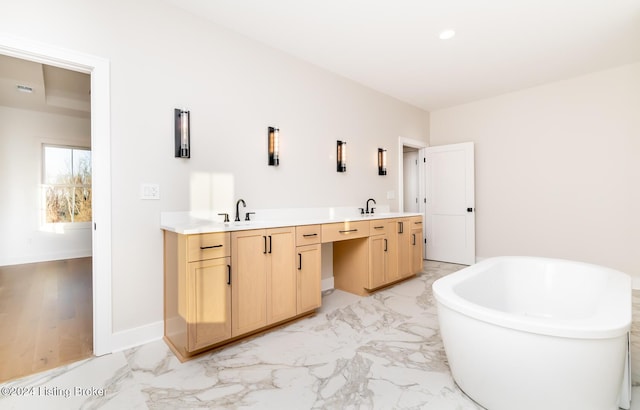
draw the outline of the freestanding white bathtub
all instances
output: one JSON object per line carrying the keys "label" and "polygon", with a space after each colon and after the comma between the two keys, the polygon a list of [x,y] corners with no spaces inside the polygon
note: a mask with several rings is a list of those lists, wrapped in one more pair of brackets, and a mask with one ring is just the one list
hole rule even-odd
{"label": "freestanding white bathtub", "polygon": [[[614,270],[593,265],[556,259],[525,257],[499,257],[484,260],[438,280],[432,285],[437,304],[441,334],[452,374],[457,384],[468,396],[489,410],[516,409],[556,409],[605,410],[618,408],[621,391],[626,395],[630,393],[622,389],[624,376],[628,365],[628,334],[631,322],[631,284],[629,276]],[[629,408],[629,401],[623,399],[619,404],[624,408]]]}

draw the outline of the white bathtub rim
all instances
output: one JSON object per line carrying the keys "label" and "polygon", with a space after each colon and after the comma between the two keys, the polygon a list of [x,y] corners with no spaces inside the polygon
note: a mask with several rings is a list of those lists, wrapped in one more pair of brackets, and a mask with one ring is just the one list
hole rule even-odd
{"label": "white bathtub rim", "polygon": [[[630,331],[631,323],[631,279],[629,275],[612,269],[596,265],[560,259],[520,256],[499,256],[485,259],[475,264],[437,280],[432,287],[434,296],[437,302],[466,316],[499,326],[531,333],[560,337],[582,339],[598,339],[615,338]],[[497,310],[482,306],[469,301],[460,296],[453,290],[455,285],[475,275],[487,267],[504,260],[528,260],[552,262],[568,262],[593,268],[594,267],[611,272],[628,290],[628,300],[614,300],[616,312],[605,311],[601,309],[593,316],[583,319],[542,318],[531,316],[523,316]]]}

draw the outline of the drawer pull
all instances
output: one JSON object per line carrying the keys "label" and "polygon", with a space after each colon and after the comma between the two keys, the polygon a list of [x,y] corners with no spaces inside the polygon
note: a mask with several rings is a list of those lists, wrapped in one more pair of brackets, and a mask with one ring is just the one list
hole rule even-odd
{"label": "drawer pull", "polygon": [[384,240],[384,252],[387,252],[388,250],[388,243],[386,237]]}
{"label": "drawer pull", "polygon": [[231,285],[231,266],[229,265],[227,265],[228,271],[228,277],[227,284],[230,285]]}
{"label": "drawer pull", "polygon": [[298,253],[299,260],[298,269],[299,270],[303,269],[302,268],[302,257],[301,253]]}
{"label": "drawer pull", "polygon": [[412,234],[412,245],[414,245],[415,247],[416,243],[416,235],[414,234]]}
{"label": "drawer pull", "polygon": [[311,237],[318,236],[318,234],[317,233],[313,233],[311,234],[303,234],[303,237]]}
{"label": "drawer pull", "polygon": [[220,248],[224,246],[221,244],[217,245],[209,246],[200,246],[201,251],[202,250],[216,248]]}
{"label": "drawer pull", "polygon": [[374,229],[384,229],[384,226],[375,226]]}
{"label": "drawer pull", "polygon": [[422,224],[422,222],[414,222],[414,224]]}
{"label": "drawer pull", "polygon": [[403,224],[403,222],[398,222],[399,228],[399,229],[398,233],[400,234],[404,233]]}
{"label": "drawer pull", "polygon": [[265,236],[263,236],[264,244],[264,249],[263,254],[267,254],[267,237]]}
{"label": "drawer pull", "polygon": [[337,232],[342,233],[356,232],[359,230],[357,229],[351,229],[349,230],[340,230]]}

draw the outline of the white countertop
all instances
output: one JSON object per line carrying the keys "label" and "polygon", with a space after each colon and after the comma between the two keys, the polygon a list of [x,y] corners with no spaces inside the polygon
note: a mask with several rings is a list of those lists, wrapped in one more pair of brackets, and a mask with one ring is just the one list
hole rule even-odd
{"label": "white countertop", "polygon": [[[354,221],[393,218],[413,216],[421,216],[421,213],[389,212],[388,207],[380,206],[374,214],[362,215],[357,207],[313,208],[301,208],[250,210],[256,214],[251,216],[251,221],[244,221],[246,211],[243,209],[240,213],[241,222],[223,222],[223,216],[217,216],[218,212],[211,211],[199,212],[161,212],[161,229],[181,234],[193,234],[247,230],[291,226],[319,224]],[[235,215],[229,214],[230,220],[234,219]]]}

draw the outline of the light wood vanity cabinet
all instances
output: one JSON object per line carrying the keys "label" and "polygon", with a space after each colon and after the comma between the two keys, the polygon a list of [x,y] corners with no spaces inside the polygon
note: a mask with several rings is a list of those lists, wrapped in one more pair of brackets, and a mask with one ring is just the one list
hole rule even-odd
{"label": "light wood vanity cabinet", "polygon": [[398,262],[399,276],[402,278],[414,275],[422,271],[423,266],[422,245],[422,217],[408,217],[398,219],[398,232],[399,264]]}
{"label": "light wood vanity cabinet", "polygon": [[165,310],[165,339],[181,361],[210,348],[226,344],[287,321],[311,313],[321,306],[321,243],[333,242],[333,268],[335,288],[362,295],[414,275],[422,269],[422,217],[404,217],[400,218],[371,219],[324,224],[186,235],[164,230]]}
{"label": "light wood vanity cabinet", "polygon": [[187,308],[189,318],[187,322],[188,330],[188,351],[195,351],[224,340],[231,338],[231,301],[230,274],[230,259],[227,257],[189,263],[187,277],[187,293],[190,297]]}
{"label": "light wood vanity cabinet", "polygon": [[372,290],[385,286],[414,275],[422,270],[422,254],[414,249],[420,249],[419,242],[421,237],[422,221],[420,217],[379,220],[371,221],[369,244],[369,281],[365,289]]}
{"label": "light wood vanity cabinet", "polygon": [[393,229],[394,224],[394,220],[375,220],[370,222],[369,253],[369,270],[368,281],[366,289],[371,290],[385,285],[395,279],[393,271],[397,271],[394,267],[395,255],[393,251],[393,246],[391,246],[388,232]]}
{"label": "light wood vanity cabinet", "polygon": [[321,306],[321,238],[322,230],[321,225],[307,225],[296,227],[296,239],[297,269],[298,273],[297,278],[297,313],[300,314],[314,310]]}
{"label": "light wood vanity cabinet", "polygon": [[297,309],[297,286],[295,262],[295,239],[293,227],[239,231],[231,232],[232,250],[232,337],[248,333],[295,316]]}
{"label": "light wood vanity cabinet", "polygon": [[[369,223],[369,235],[361,239],[344,238],[339,242],[334,242],[333,248],[334,254],[333,268],[334,272],[334,283],[336,288],[360,295],[366,295],[375,290],[414,275],[422,270],[421,237],[422,217],[412,217],[385,219],[378,219],[364,222]],[[325,240],[323,230],[323,242]]]}
{"label": "light wood vanity cabinet", "polygon": [[185,357],[196,351],[225,340],[231,337],[231,305],[230,266],[230,233],[218,233],[195,235],[182,235],[164,231],[165,298],[165,337],[173,349],[181,357]]}
{"label": "light wood vanity cabinet", "polygon": [[410,217],[411,231],[411,236],[412,252],[411,256],[412,270],[415,275],[423,270],[423,226],[421,217]]}

